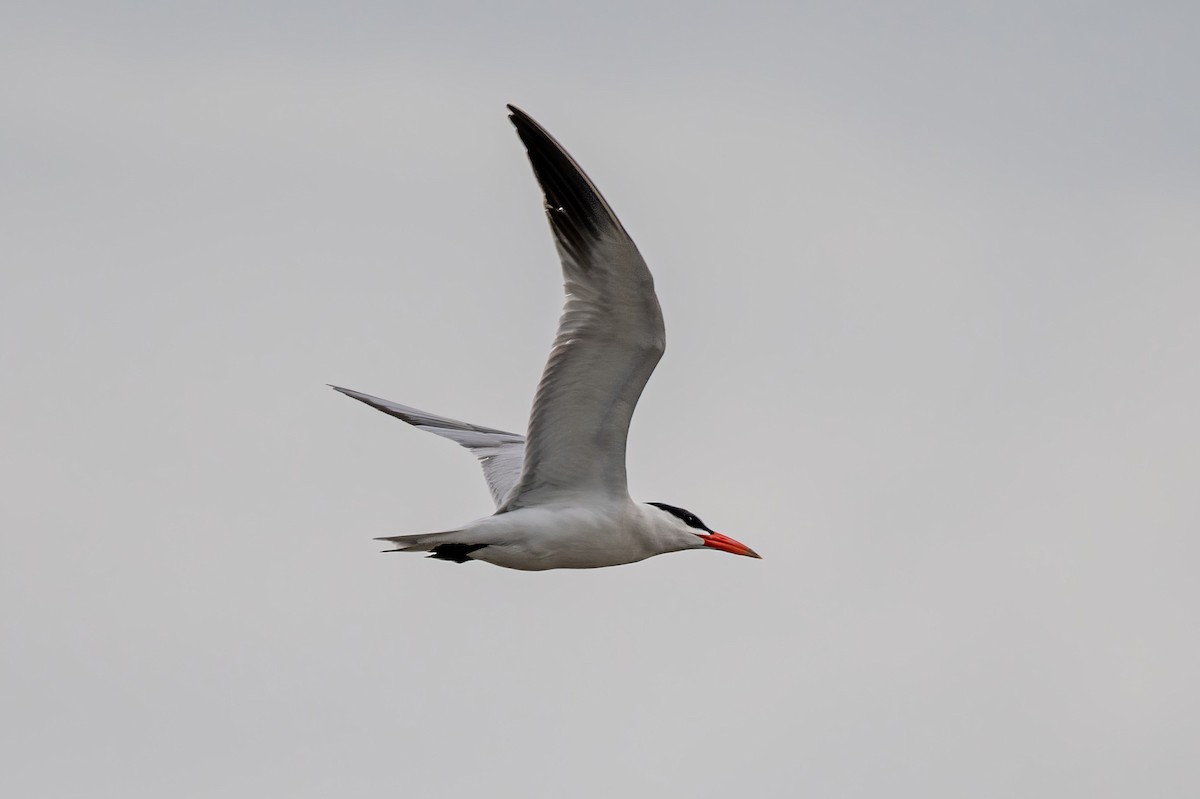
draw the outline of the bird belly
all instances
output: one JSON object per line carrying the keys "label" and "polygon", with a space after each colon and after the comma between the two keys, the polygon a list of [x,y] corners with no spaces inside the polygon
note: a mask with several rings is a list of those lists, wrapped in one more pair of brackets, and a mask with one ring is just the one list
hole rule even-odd
{"label": "bird belly", "polygon": [[485,547],[470,554],[472,558],[503,567],[522,570],[575,569],[595,568],[637,562],[653,554],[632,531],[623,513],[603,512],[597,510],[525,508],[491,517],[480,526],[488,528],[488,538],[492,541]]}

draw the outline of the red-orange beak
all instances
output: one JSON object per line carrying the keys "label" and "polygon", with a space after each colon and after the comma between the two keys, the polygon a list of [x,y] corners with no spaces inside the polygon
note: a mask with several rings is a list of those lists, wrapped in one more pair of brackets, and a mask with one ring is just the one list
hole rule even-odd
{"label": "red-orange beak", "polygon": [[732,538],[719,533],[713,532],[713,533],[701,536],[704,546],[733,554],[762,559],[758,554],[748,547]]}

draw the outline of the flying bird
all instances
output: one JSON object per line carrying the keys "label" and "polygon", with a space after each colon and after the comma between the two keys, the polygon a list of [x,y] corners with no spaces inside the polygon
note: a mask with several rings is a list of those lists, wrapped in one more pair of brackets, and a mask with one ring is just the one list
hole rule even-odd
{"label": "flying bird", "polygon": [[469,449],[480,461],[496,507],[495,513],[448,531],[377,538],[395,546],[390,551],[430,553],[430,557],[461,563],[476,560],[515,569],[593,568],[633,563],[655,555],[691,549],[706,549],[759,558],[751,548],[706,526],[694,513],[663,502],[637,503],[628,494],[625,459],[627,434],[636,402],[665,349],[665,329],[651,274],[637,248],[599,191],[566,150],[526,113],[509,104],[510,119],[524,145],[545,199],[545,209],[561,261],[566,299],[557,334],[530,412],[527,436],[461,422],[345,388],[331,387],[417,428],[445,437]]}

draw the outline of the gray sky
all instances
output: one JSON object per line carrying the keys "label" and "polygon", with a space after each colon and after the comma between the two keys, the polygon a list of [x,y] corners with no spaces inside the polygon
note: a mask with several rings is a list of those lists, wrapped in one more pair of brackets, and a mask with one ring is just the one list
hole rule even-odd
{"label": "gray sky", "polygon": [[[1200,789],[1200,641],[1196,634],[1200,516],[1200,292],[1199,15],[1191,4],[683,3],[217,4],[6,4],[0,15],[0,398],[1,794],[24,797],[639,797],[1194,797]],[[329,391],[329,381],[482,424],[521,430],[561,305],[558,266],[528,164],[502,109],[520,104],[566,144],[600,185],[652,265],[667,319],[669,348],[634,418],[629,467],[635,497],[683,505],[765,555],[763,561],[688,552],[606,571],[529,574],[377,554],[371,536],[440,529],[490,512],[485,484],[467,453]]]}

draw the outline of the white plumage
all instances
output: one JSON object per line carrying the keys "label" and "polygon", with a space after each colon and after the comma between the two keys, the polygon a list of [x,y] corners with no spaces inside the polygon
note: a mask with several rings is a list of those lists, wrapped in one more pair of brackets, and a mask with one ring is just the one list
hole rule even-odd
{"label": "white plumage", "polygon": [[665,348],[665,330],[651,274],[632,240],[592,182],[569,155],[544,129],[520,110],[510,105],[511,117],[545,196],[546,210],[562,263],[566,301],[555,340],[530,413],[528,437],[457,421],[344,388],[333,388],[419,428],[448,438],[471,450],[479,459],[497,508],[495,513],[451,531],[384,537],[400,551],[429,551],[433,557],[456,561],[479,560],[514,569],[589,568],[622,564],[673,551],[705,547],[758,558],[748,547],[707,527],[694,514],[664,503],[635,503],[628,495],[625,464],[626,439],[634,407]]}

